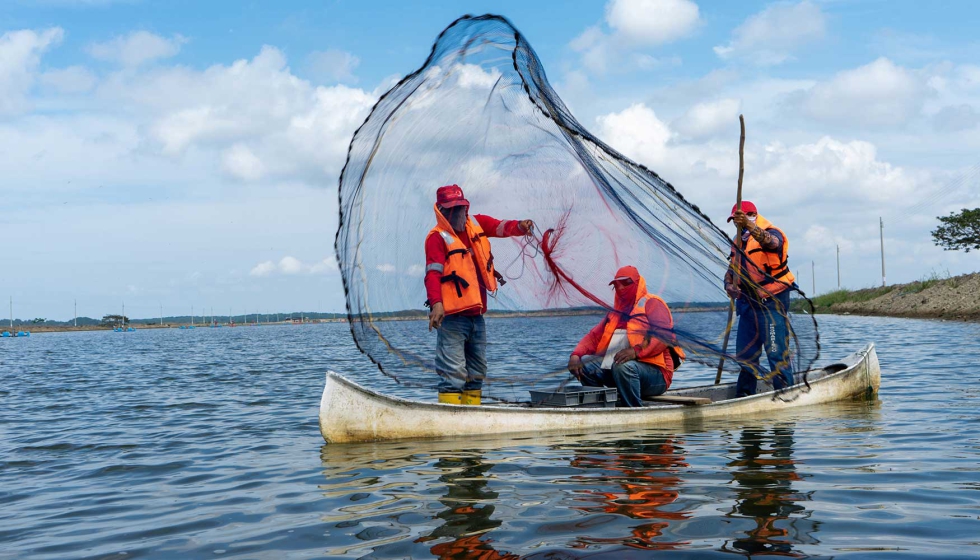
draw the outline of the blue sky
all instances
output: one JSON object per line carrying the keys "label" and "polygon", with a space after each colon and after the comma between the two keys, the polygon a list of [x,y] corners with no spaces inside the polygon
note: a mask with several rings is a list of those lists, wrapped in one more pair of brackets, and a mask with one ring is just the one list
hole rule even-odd
{"label": "blue sky", "polygon": [[215,314],[344,309],[332,252],[337,178],[349,138],[378,96],[398,78],[421,66],[440,30],[464,13],[499,13],[509,18],[535,47],[554,86],[579,120],[618,150],[656,170],[719,220],[733,197],[739,111],[748,123],[746,192],[792,237],[791,254],[806,289],[810,287],[809,261],[817,262],[817,292],[836,286],[835,247],[840,244],[844,286],[856,288],[879,283],[877,217],[885,217],[890,282],[910,281],[935,272],[957,274],[979,269],[975,255],[938,251],[928,238],[937,215],[980,203],[980,184],[973,166],[980,162],[980,42],[975,37],[980,9],[974,2],[945,2],[940,8],[913,1],[714,2],[686,0],[613,0],[603,2],[171,2],[88,0],[15,1],[0,5],[0,170],[5,175],[0,229],[5,230],[0,295],[14,297],[16,317],[69,318],[76,298],[82,315],[99,316],[125,306],[134,318],[215,309]]}

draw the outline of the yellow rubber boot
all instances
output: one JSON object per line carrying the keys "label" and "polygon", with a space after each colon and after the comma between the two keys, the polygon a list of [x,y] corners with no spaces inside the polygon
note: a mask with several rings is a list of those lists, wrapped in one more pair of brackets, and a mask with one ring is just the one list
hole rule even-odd
{"label": "yellow rubber boot", "polygon": [[481,389],[464,391],[463,391],[461,400],[461,404],[466,405],[473,405],[477,406],[481,405]]}
{"label": "yellow rubber boot", "polygon": [[438,402],[446,404],[455,404],[457,405],[462,404],[461,401],[462,394],[457,392],[445,393],[440,392],[438,395]]}

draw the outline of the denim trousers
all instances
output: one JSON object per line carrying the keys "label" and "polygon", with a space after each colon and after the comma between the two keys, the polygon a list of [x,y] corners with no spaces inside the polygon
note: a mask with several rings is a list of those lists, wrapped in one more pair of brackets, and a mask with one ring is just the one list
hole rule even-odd
{"label": "denim trousers", "polygon": [[642,406],[642,397],[652,397],[665,393],[667,385],[662,372],[657,366],[634,360],[618,365],[614,365],[611,369],[605,370],[600,367],[600,362],[596,361],[585,364],[581,379],[582,385],[588,387],[617,387],[618,403],[623,406],[634,407]]}
{"label": "denim trousers", "polygon": [[744,297],[738,300],[737,309],[739,318],[736,345],[736,357],[740,363],[740,370],[736,385],[736,396],[740,397],[756,394],[757,375],[762,376],[759,364],[762,351],[765,348],[770,368],[768,372],[775,372],[772,378],[773,389],[779,390],[793,384],[792,364],[789,350],[790,330],[788,323],[788,315],[790,290],[786,290],[761,302],[755,301],[746,301]]}
{"label": "denim trousers", "polygon": [[435,368],[441,379],[438,385],[438,392],[455,392],[481,389],[487,372],[486,350],[487,344],[485,320],[482,315],[467,316],[455,314],[445,316],[437,332]]}

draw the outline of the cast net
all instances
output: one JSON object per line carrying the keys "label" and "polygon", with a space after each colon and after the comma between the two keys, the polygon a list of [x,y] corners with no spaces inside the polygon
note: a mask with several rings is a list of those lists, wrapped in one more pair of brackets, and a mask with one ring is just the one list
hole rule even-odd
{"label": "cast net", "polygon": [[[634,265],[645,279],[648,291],[666,300],[674,317],[673,331],[650,333],[682,348],[689,358],[675,374],[672,387],[710,382],[723,356],[726,372],[738,371],[734,331],[726,348],[730,302],[721,281],[729,267],[731,238],[654,171],[631,161],[595,137],[576,120],[550,86],[540,61],[524,37],[504,17],[461,17],[439,35],[425,64],[385,93],[353,137],[339,187],[340,219],[335,246],[346,292],[350,326],[356,344],[386,376],[405,385],[434,388],[439,380],[434,364],[436,334],[427,325],[424,240],[436,221],[433,205],[440,185],[459,184],[470,203],[470,215],[485,214],[501,220],[532,219],[536,226],[533,235],[491,239],[494,263],[506,282],[490,299],[486,316],[488,372],[483,397],[515,402],[528,400],[527,389],[558,388],[569,379],[566,361],[578,341],[614,305],[610,281],[621,266]],[[790,359],[796,373],[810,369],[820,352],[816,324],[809,315],[787,313],[793,328]],[[764,353],[759,378],[769,378]]]}

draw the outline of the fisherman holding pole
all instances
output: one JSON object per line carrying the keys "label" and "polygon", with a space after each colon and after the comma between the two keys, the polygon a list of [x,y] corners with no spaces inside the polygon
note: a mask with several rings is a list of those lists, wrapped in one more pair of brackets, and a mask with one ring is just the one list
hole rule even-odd
{"label": "fisherman holding pole", "polygon": [[[788,317],[790,288],[795,287],[795,279],[789,267],[788,258],[789,241],[784,232],[760,215],[754,203],[742,200],[742,180],[744,172],[744,118],[740,115],[741,133],[739,153],[740,159],[737,200],[728,219],[736,225],[737,229],[730,258],[730,266],[724,278],[725,290],[732,299],[734,309],[739,318],[736,339],[736,358],[741,366],[736,386],[736,398],[756,394],[757,379],[761,378],[759,361],[764,346],[766,351],[774,390],[780,390],[793,384],[794,380],[789,352],[790,325]],[[729,329],[725,337],[723,353],[727,352],[728,334],[733,319],[729,311]],[[716,379],[718,384],[724,357],[722,357]]]}

